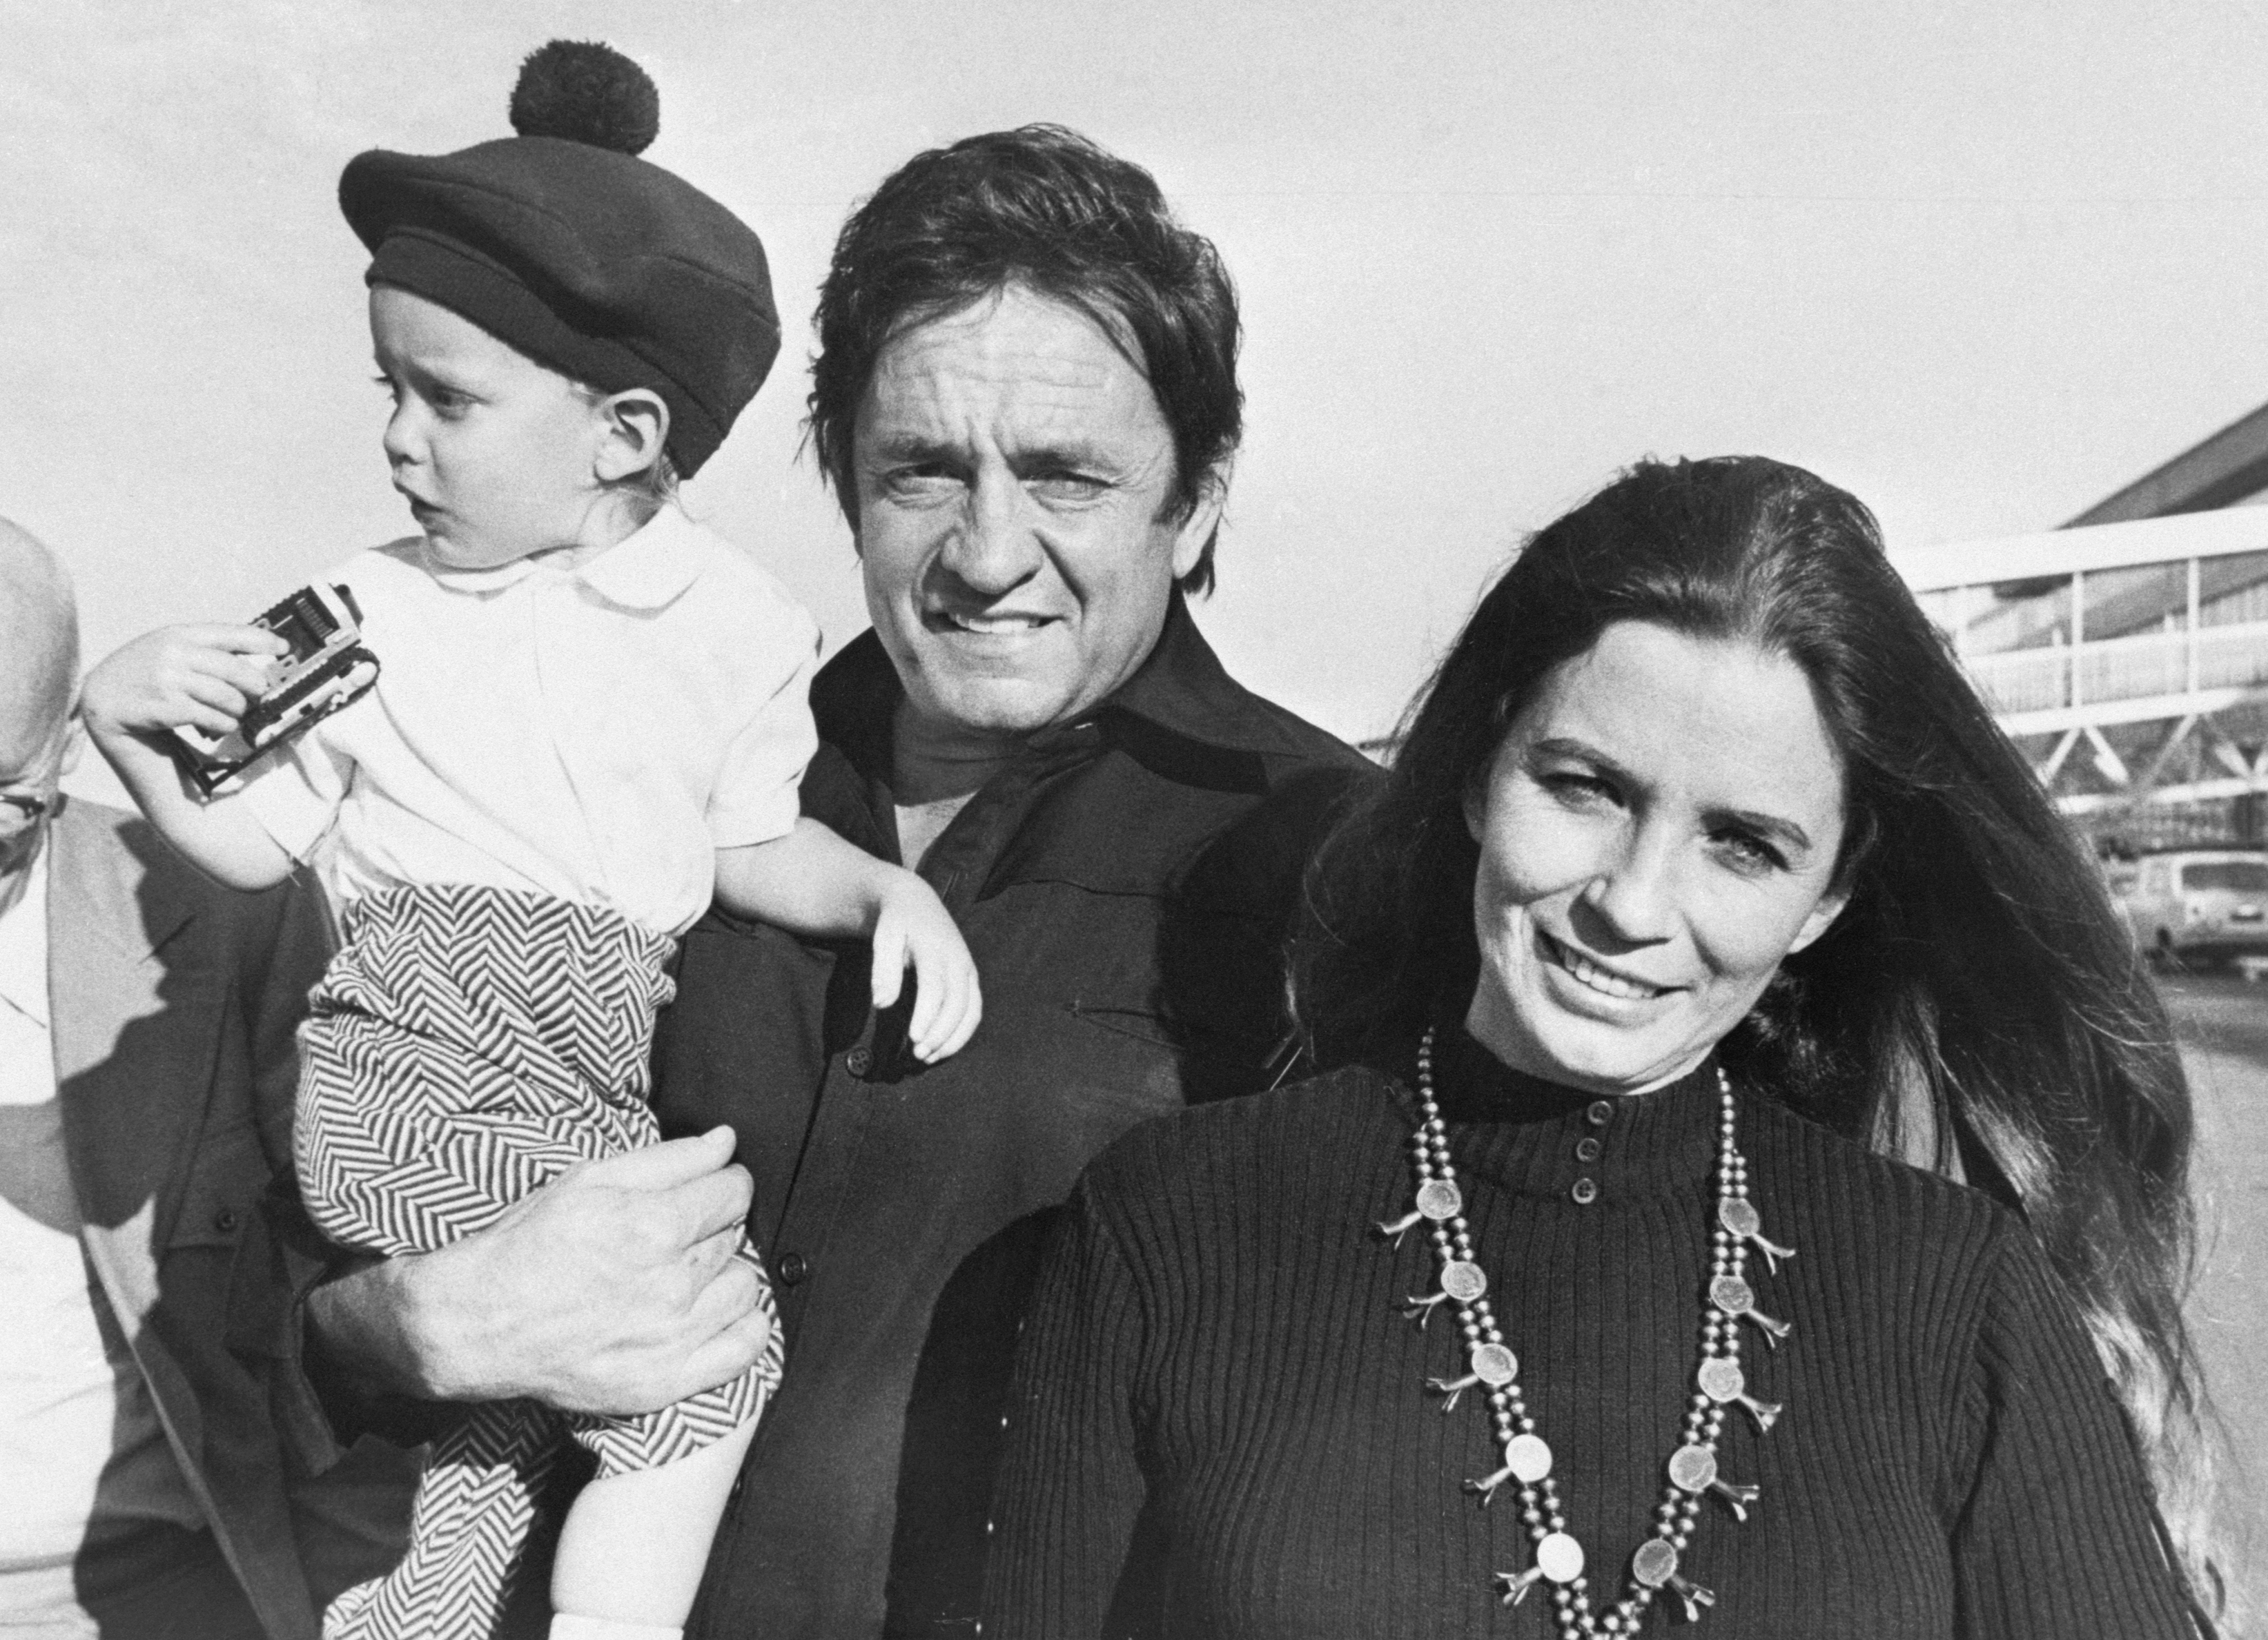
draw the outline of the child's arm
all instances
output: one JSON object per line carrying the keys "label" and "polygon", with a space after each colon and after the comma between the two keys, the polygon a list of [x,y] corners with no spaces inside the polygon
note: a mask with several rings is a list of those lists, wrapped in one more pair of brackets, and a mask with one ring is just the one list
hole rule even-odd
{"label": "child's arm", "polygon": [[604,1475],[585,1485],[571,1504],[558,1541],[552,1577],[553,1640],[644,1640],[677,1633],[688,1617],[705,1570],[712,1542],[757,1423],[752,1419],[707,1446],[656,1467]]}
{"label": "child's arm", "polygon": [[917,971],[917,994],[909,1031],[913,1051],[926,1063],[948,1055],[964,1046],[981,1019],[981,998],[974,964],[960,931],[933,891],[917,874],[867,855],[814,820],[799,819],[792,831],[764,842],[718,851],[716,897],[731,911],[809,936],[868,938],[873,948],[873,1000],[877,1010],[896,1003],[907,965]]}
{"label": "child's arm", "polygon": [[166,754],[146,738],[159,731],[188,724],[217,735],[228,733],[268,683],[267,660],[290,652],[283,639],[260,627],[211,624],[164,628],[126,644],[88,673],[82,693],[82,714],[92,737],[145,815],[175,849],[207,875],[234,889],[256,890],[271,886],[289,875],[293,862],[245,804],[233,796],[208,799],[195,791]]}

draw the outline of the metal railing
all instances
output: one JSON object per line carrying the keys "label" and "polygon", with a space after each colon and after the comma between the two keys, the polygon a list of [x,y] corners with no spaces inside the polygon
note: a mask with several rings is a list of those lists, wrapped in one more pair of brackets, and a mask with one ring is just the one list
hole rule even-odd
{"label": "metal railing", "polygon": [[2268,621],[2139,635],[1962,657],[1971,677],[1997,713],[2011,714],[2268,684]]}

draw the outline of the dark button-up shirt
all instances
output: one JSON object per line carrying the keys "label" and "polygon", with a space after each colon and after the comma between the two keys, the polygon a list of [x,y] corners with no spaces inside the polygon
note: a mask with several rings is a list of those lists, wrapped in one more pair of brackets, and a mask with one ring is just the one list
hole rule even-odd
{"label": "dark button-up shirt", "polygon": [[[1369,766],[1346,746],[1230,680],[1176,596],[1157,648],[1127,685],[1079,722],[1043,732],[968,802],[920,864],[968,938],[983,984],[983,1024],[959,1055],[924,1068],[905,1052],[906,1005],[873,1014],[865,945],[815,943],[713,915],[686,937],[676,1003],[660,1026],[656,1106],[672,1134],[730,1122],[756,1185],[749,1224],[775,1279],[788,1346],[786,1381],[765,1416],[716,1542],[692,1636],[849,1637],[892,1631],[970,1634],[981,1582],[984,1498],[1005,1379],[1042,1222],[1096,1151],[1140,1119],[1198,1100],[1262,1089],[1292,1065],[1279,956],[1300,874],[1325,820]],[[891,786],[891,729],[902,689],[880,642],[868,633],[825,667],[813,690],[823,746],[804,783],[805,811],[884,859],[900,859]]]}

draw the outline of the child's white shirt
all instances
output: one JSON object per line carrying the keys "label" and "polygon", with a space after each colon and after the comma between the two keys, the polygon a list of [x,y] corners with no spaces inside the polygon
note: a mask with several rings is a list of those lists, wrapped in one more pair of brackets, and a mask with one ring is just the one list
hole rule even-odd
{"label": "child's white shirt", "polygon": [[473,883],[606,906],[659,933],[681,934],[710,903],[717,849],[770,841],[793,827],[801,773],[817,743],[806,696],[820,636],[812,617],[746,555],[668,506],[630,537],[571,570],[530,559],[490,570],[456,570],[435,563],[421,535],[358,555],[324,578],[348,586],[360,609],[364,643],[381,665],[376,688],[251,772],[242,795],[269,835],[295,859],[313,866],[335,907],[394,886]]}

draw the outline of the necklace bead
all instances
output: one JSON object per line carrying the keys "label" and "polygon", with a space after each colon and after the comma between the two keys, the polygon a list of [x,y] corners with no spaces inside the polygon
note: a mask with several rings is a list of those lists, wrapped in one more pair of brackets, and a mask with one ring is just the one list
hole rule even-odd
{"label": "necklace bead", "polygon": [[[1683,1444],[1672,1454],[1653,1533],[1641,1541],[1628,1564],[1623,1594],[1602,1616],[1593,1613],[1582,1544],[1565,1530],[1550,1445],[1537,1435],[1519,1387],[1519,1358],[1505,1342],[1488,1296],[1490,1283],[1477,1262],[1432,1075],[1432,1029],[1418,1045],[1418,1072],[1420,1117],[1411,1140],[1416,1203],[1403,1219],[1379,1222],[1378,1230],[1398,1246],[1403,1232],[1426,1223],[1439,1270],[1439,1291],[1410,1298],[1403,1313],[1424,1324],[1437,1304],[1455,1308],[1469,1371],[1456,1379],[1428,1378],[1447,1415],[1469,1388],[1484,1396],[1503,1466],[1463,1485],[1488,1505],[1500,1487],[1515,1482],[1521,1519],[1533,1546],[1531,1564],[1522,1572],[1493,1574],[1502,1603],[1516,1606],[1538,1582],[1551,1585],[1553,1618],[1564,1640],[1635,1633],[1661,1588],[1676,1595],[1691,1622],[1717,1597],[1679,1570],[1705,1492],[1714,1491],[1740,1522],[1757,1498],[1757,1488],[1727,1482],[1719,1475],[1716,1451],[1727,1403],[1745,1405],[1761,1434],[1769,1430],[1782,1408],[1749,1397],[1738,1358],[1743,1319],[1775,1347],[1790,1327],[1756,1310],[1745,1265],[1752,1246],[1772,1273],[1793,1251],[1764,1239],[1758,1211],[1747,1197],[1749,1169],[1736,1145],[1736,1106],[1727,1077],[1719,1070],[1717,1197],[1709,1239],[1709,1283],[1699,1327],[1701,1357],[1683,1425]],[[1604,1127],[1613,1115],[1610,1102],[1600,1099],[1586,1114],[1592,1127]]]}

